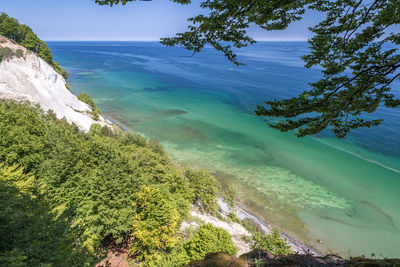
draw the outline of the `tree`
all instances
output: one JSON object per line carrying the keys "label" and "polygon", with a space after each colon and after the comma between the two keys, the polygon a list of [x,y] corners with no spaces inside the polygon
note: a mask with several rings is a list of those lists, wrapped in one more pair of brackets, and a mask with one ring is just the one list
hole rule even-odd
{"label": "tree", "polygon": [[4,35],[4,36],[13,40],[17,42],[20,41],[19,23],[18,22],[16,19],[8,17],[3,15],[5,13],[3,13],[0,18],[0,34]]}
{"label": "tree", "polygon": [[99,116],[101,113],[100,109],[96,107],[96,106],[93,100],[90,96],[90,95],[85,92],[83,92],[78,95],[78,99],[87,104],[92,108],[91,114],[93,119],[97,121],[99,120]]}
{"label": "tree", "polygon": [[140,260],[145,259],[158,251],[164,251],[175,246],[177,240],[176,235],[178,228],[179,215],[173,204],[173,200],[169,197],[167,193],[159,188],[152,186],[143,186],[137,196],[136,200],[133,205],[135,215],[133,219],[132,233],[131,235],[132,241],[130,247],[130,253]]}
{"label": "tree", "polygon": [[186,176],[189,180],[192,188],[193,188],[194,194],[193,202],[199,206],[205,211],[210,213],[214,213],[217,209],[218,205],[217,204],[216,194],[217,190],[217,180],[211,175],[205,171],[189,170],[186,172]]}
{"label": "tree", "polygon": [[[311,53],[303,57],[307,68],[318,66],[322,67],[323,78],[308,85],[311,86],[298,96],[287,99],[266,100],[263,105],[258,105],[255,113],[260,116],[278,117],[282,119],[276,123],[269,123],[270,126],[284,132],[294,130],[296,135],[300,137],[317,133],[329,127],[338,138],[343,138],[353,129],[375,126],[381,123],[381,119],[369,120],[364,118],[365,114],[374,112],[382,105],[392,109],[400,106],[400,100],[391,93],[391,84],[400,77],[400,58],[398,47],[400,43],[400,35],[398,26],[400,22],[400,0],[273,0],[269,1],[259,0],[203,0],[200,6],[207,11],[208,15],[202,14],[190,19],[187,32],[179,33],[174,37],[161,39],[162,43],[167,46],[180,45],[196,53],[201,51],[206,45],[210,45],[219,51],[223,52],[228,59],[237,65],[241,64],[233,50],[257,42],[246,33],[249,26],[254,24],[268,31],[286,29],[290,23],[301,20],[306,11],[314,10],[324,14],[326,19],[310,29],[314,35],[309,41]],[[94,0],[101,5],[125,4],[136,0]],[[173,0],[181,4],[189,4],[191,0]]]}
{"label": "tree", "polygon": [[230,234],[225,230],[221,228],[216,227],[211,224],[200,225],[193,237],[185,244],[185,248],[187,253],[191,260],[196,260],[203,259],[206,254],[213,252],[225,252],[234,257],[238,251],[231,238]]}
{"label": "tree", "polygon": [[[88,133],[81,132],[76,126],[68,124],[65,120],[58,120],[53,112],[45,113],[36,106],[29,104],[0,99],[0,161],[9,166],[16,164],[23,166],[25,171],[32,173],[35,177],[34,181],[44,190],[39,195],[51,209],[59,212],[70,210],[72,214],[73,230],[80,229],[77,244],[95,253],[104,239],[112,239],[118,245],[133,231],[134,218],[141,220],[135,223],[144,235],[158,234],[157,230],[151,233],[151,223],[172,226],[172,233],[188,213],[193,194],[188,180],[180,169],[176,168],[166,155],[153,151],[155,145],[150,145],[142,136],[125,132],[116,132],[112,134],[108,131],[103,131],[99,125],[93,125]],[[139,211],[144,202],[137,196],[144,197],[145,192],[138,193],[144,185],[150,186],[155,197],[152,213],[154,221]],[[158,246],[155,239],[149,246],[153,248]],[[138,239],[139,244],[147,244],[144,240]],[[156,236],[165,240],[163,233]],[[141,229],[139,222],[147,223]],[[164,241],[170,245],[172,241]]]}
{"label": "tree", "polygon": [[1,209],[0,216],[0,266],[93,266],[101,260],[96,255],[89,253],[83,249],[76,246],[77,232],[70,228],[71,220],[67,212],[58,215],[53,213],[46,203],[39,198],[37,194],[40,190],[35,183],[35,178],[30,174],[24,174],[22,168],[15,165],[10,167],[5,167],[4,164],[0,164],[0,205]]}
{"label": "tree", "polygon": [[85,92],[83,92],[78,95],[78,99],[87,104],[91,107],[94,108],[95,106],[93,99],[90,96],[90,95]]}
{"label": "tree", "polygon": [[0,13],[0,34],[6,37],[11,39],[37,54],[50,65],[60,74],[66,79],[68,78],[68,74],[58,63],[54,61],[53,56],[51,50],[46,43],[39,39],[32,29],[26,25],[19,24],[18,20],[10,17],[5,13]]}
{"label": "tree", "polygon": [[22,42],[21,45],[22,45],[26,48],[37,53],[40,46],[40,41],[38,37],[29,29],[30,30],[26,30],[25,38]]}
{"label": "tree", "polygon": [[262,249],[260,250],[265,250],[275,255],[286,255],[291,253],[292,252],[290,248],[285,241],[281,237],[279,230],[278,230],[274,228],[270,234],[266,235],[265,235],[258,231],[255,231],[252,235],[253,244],[251,245],[251,249],[255,250]]}

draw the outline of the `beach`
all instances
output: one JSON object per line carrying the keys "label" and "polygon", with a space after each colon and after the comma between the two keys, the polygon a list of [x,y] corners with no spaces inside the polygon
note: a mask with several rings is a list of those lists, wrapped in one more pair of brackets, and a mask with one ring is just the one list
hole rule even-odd
{"label": "beach", "polygon": [[215,175],[224,186],[232,185],[237,187],[245,207],[289,236],[302,241],[322,254],[335,253],[345,257],[375,254],[379,257],[399,257],[398,244],[400,237],[399,187],[398,168],[400,164],[399,145],[396,134],[400,129],[399,114],[381,108],[375,115],[384,117],[385,121],[381,127],[353,133],[345,140],[338,140],[328,131],[316,136],[298,139],[291,133],[281,133],[266,126],[267,120],[253,115],[254,106],[265,99],[295,95],[320,75],[318,69],[304,70],[300,57],[308,50],[304,43],[289,42],[283,43],[262,43],[244,51],[242,56],[248,65],[237,68],[231,65],[218,53],[208,50],[191,58],[181,48],[167,49],[156,43],[50,43],[56,58],[69,72],[71,89],[76,94],[86,90],[93,98],[97,106],[108,116],[128,130],[142,134],[150,139],[157,139],[166,149],[174,161],[183,166],[207,170]]}

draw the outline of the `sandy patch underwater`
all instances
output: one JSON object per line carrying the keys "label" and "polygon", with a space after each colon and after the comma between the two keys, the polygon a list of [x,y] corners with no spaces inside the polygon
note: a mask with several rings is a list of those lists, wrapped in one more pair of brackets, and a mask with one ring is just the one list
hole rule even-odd
{"label": "sandy patch underwater", "polygon": [[316,136],[299,139],[289,134],[283,134],[265,126],[265,121],[252,115],[253,108],[264,99],[291,96],[305,89],[308,82],[318,79],[319,70],[304,70],[299,57],[307,51],[305,43],[262,43],[243,52],[242,58],[247,65],[239,68],[227,63],[223,57],[211,50],[192,57],[186,51],[177,48],[167,49],[156,43],[57,43],[50,43],[56,58],[71,74],[70,83],[75,94],[85,90],[93,97],[97,105],[109,116],[128,128],[142,133],[150,138],[156,138],[167,148],[173,159],[184,164],[206,169],[217,174],[222,183],[233,183],[241,189],[243,202],[254,211],[287,232],[327,253],[335,252],[345,256],[354,255],[400,256],[399,244],[400,236],[400,144],[396,141],[400,128],[399,111],[382,109],[377,115],[384,117],[385,123],[379,128],[356,132],[344,141],[335,139],[327,132]]}

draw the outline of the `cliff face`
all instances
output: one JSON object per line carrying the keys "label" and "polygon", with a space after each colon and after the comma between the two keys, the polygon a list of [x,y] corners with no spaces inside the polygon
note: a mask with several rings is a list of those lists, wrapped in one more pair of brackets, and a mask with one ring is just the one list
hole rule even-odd
{"label": "cliff face", "polygon": [[0,97],[20,101],[29,101],[35,104],[39,104],[43,110],[51,110],[60,118],[65,117],[68,122],[74,123],[81,129],[85,131],[89,130],[91,124],[96,123],[103,125],[112,125],[101,115],[98,121],[93,120],[90,114],[92,110],[87,104],[81,101],[67,89],[65,79],[59,74],[47,63],[32,52],[4,37],[0,35],[0,47],[4,52],[6,48],[8,56],[4,56],[0,63]]}

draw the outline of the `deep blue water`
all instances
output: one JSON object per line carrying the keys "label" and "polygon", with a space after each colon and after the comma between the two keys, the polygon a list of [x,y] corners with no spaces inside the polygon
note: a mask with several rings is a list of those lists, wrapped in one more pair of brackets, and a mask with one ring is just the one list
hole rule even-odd
{"label": "deep blue water", "polygon": [[[297,42],[275,42],[261,43],[238,51],[239,60],[247,65],[238,67],[230,63],[219,53],[211,49],[195,55],[181,48],[166,48],[155,42],[50,42],[55,58],[70,74],[69,82],[74,93],[88,92],[105,114],[116,120],[128,129],[139,132],[150,138],[157,138],[167,149],[176,162],[212,171],[224,183],[232,183],[240,189],[247,205],[275,225],[325,252],[358,255],[372,253],[384,256],[400,255],[399,243],[400,237],[400,147],[399,137],[400,127],[400,109],[380,108],[376,113],[365,115],[369,118],[381,118],[385,120],[381,126],[368,129],[356,130],[344,140],[337,140],[329,130],[312,137],[296,138],[290,133],[283,134],[264,125],[267,119],[253,116],[255,106],[265,100],[285,98],[297,95],[308,88],[308,83],[316,81],[320,78],[320,68],[304,69],[301,56],[307,53],[307,43]],[[393,86],[393,92],[400,96],[400,85],[397,81]],[[317,243],[316,239],[323,239],[323,244]]]}

